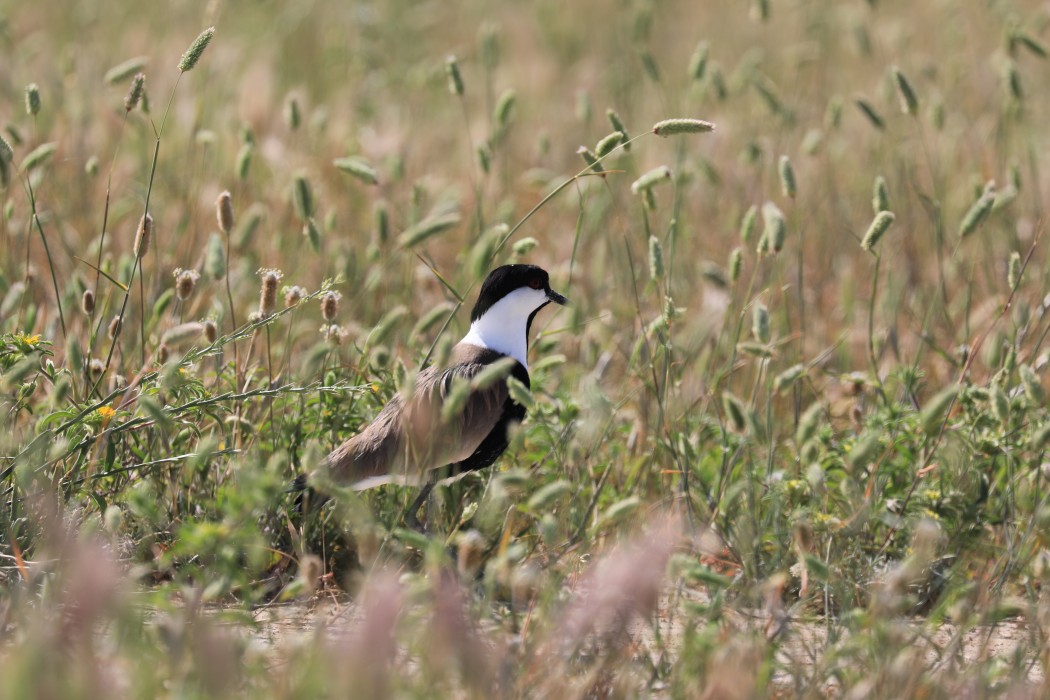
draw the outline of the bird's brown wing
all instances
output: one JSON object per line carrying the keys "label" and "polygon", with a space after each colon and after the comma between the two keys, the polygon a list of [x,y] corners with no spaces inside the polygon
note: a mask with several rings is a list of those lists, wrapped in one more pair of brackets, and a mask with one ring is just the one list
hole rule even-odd
{"label": "bird's brown wing", "polygon": [[328,475],[335,483],[362,489],[393,481],[420,482],[428,470],[463,460],[470,456],[498,423],[509,395],[505,380],[496,381],[486,388],[472,390],[467,397],[462,412],[446,421],[442,419],[442,408],[456,382],[469,382],[488,366],[478,358],[462,357],[461,361],[444,370],[429,368],[418,375],[412,398],[406,403],[400,395],[393,397],[372,423],[329,455],[326,461]]}

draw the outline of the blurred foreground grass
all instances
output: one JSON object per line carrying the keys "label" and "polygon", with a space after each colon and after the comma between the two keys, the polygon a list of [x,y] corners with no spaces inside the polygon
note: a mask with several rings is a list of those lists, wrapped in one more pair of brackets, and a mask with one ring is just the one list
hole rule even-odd
{"label": "blurred foreground grass", "polygon": [[[1046,495],[1048,278],[1044,217],[1049,12],[1036,2],[631,2],[425,3],[183,3],[148,11],[125,3],[0,3],[0,129],[13,154],[1,160],[0,379],[7,428],[0,437],[0,631],[4,694],[14,696],[420,695],[745,697],[838,694],[860,697],[1038,695],[1048,652],[1049,509]],[[393,486],[340,499],[303,516],[282,490],[372,416],[427,356],[439,357],[464,330],[478,284],[491,266],[519,259],[544,265],[575,305],[541,320],[531,368],[535,405],[499,468],[438,491],[429,510],[430,539],[399,530],[411,493]],[[233,630],[254,629],[244,610],[320,599],[354,606],[345,630],[271,647]],[[623,128],[633,141],[602,160],[603,173],[567,180],[587,166],[576,152]],[[718,124],[716,133],[665,138],[645,134],[667,117],[698,117]],[[970,643],[1010,617],[1025,634],[1009,652]],[[216,35],[190,71],[176,67],[194,37],[213,24]],[[127,110],[124,99],[136,73],[145,74],[145,99]],[[216,197],[228,189],[234,215],[216,216]],[[148,249],[136,236],[146,210],[153,219]],[[260,294],[260,284],[276,285],[275,309]]]}

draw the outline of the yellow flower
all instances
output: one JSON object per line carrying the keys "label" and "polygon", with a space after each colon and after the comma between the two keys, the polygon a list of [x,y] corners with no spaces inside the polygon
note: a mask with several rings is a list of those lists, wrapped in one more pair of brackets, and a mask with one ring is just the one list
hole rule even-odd
{"label": "yellow flower", "polygon": [[31,347],[34,347],[39,344],[41,338],[40,334],[30,335],[24,332],[20,332],[15,335],[15,340],[18,342],[23,343]]}
{"label": "yellow flower", "polygon": [[101,419],[103,425],[107,424],[114,416],[116,412],[114,409],[108,406],[101,406],[95,411]]}

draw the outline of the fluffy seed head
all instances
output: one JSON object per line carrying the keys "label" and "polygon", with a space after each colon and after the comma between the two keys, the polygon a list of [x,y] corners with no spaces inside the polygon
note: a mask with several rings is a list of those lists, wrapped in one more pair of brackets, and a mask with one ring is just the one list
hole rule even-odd
{"label": "fluffy seed head", "polygon": [[771,337],[770,320],[768,308],[762,302],[756,302],[753,308],[752,331],[753,335],[757,341],[764,344],[769,344]]}
{"label": "fluffy seed head", "polygon": [[701,41],[692,55],[690,60],[689,69],[689,73],[694,80],[699,81],[703,79],[706,72],[709,55],[709,45],[707,41]]}
{"label": "fluffy seed head", "polygon": [[91,358],[88,366],[90,373],[94,378],[100,375],[104,372],[106,367],[104,362],[98,358]]}
{"label": "fluffy seed head", "polygon": [[110,340],[115,340],[120,333],[122,328],[122,321],[119,315],[113,317],[107,327],[107,335]]}
{"label": "fluffy seed head", "polygon": [[218,328],[216,322],[211,319],[203,321],[203,334],[206,341],[210,344],[212,344],[216,342],[218,335]]}
{"label": "fluffy seed head", "polygon": [[166,344],[162,343],[157,350],[157,359],[160,364],[166,364],[170,357],[170,347]]}
{"label": "fluffy seed head", "polygon": [[740,228],[740,237],[741,243],[745,246],[749,245],[753,238],[756,229],[758,209],[757,205],[751,205],[742,218]]}
{"label": "fluffy seed head", "polygon": [[195,289],[195,286],[201,275],[194,269],[186,269],[176,268],[173,273],[175,280],[175,290],[177,299],[181,301],[186,301],[191,297]]}
{"label": "fluffy seed head", "polygon": [[374,220],[376,238],[380,244],[385,244],[389,238],[389,217],[387,203],[380,199],[374,206],[373,214]]}
{"label": "fluffy seed head", "polygon": [[138,73],[141,73],[148,61],[147,57],[143,56],[139,56],[125,61],[113,67],[105,74],[104,79],[107,84],[114,85],[121,83]]}
{"label": "fluffy seed head", "polygon": [[216,212],[218,225],[221,231],[226,234],[230,234],[234,226],[234,213],[232,203],[232,197],[229,191],[223,191],[218,197],[216,201]]}
{"label": "fluffy seed head", "polygon": [[338,312],[341,293],[334,291],[329,291],[322,296],[320,300],[321,309],[324,320],[330,323],[333,322]]}
{"label": "fluffy seed head", "polygon": [[149,214],[145,214],[140,220],[135,239],[133,249],[134,254],[137,259],[143,258],[148,251],[151,243],[153,226],[153,217]]}
{"label": "fluffy seed head", "polygon": [[311,187],[304,174],[298,172],[293,179],[293,199],[297,214],[301,220],[306,221],[312,215],[314,205]]}
{"label": "fluffy seed head", "polygon": [[35,117],[39,112],[41,105],[41,100],[39,88],[36,83],[29,83],[25,89],[25,104],[27,115]]}
{"label": "fluffy seed head", "polygon": [[516,103],[517,97],[516,92],[512,89],[506,89],[500,96],[494,109],[494,121],[500,131],[505,130],[509,125],[514,107]]}
{"label": "fluffy seed head", "polygon": [[215,31],[215,27],[209,27],[200,34],[182,56],[177,68],[182,72],[187,72],[195,67],[214,35]]}
{"label": "fluffy seed head", "polygon": [[145,76],[142,72],[135,74],[128,92],[124,100],[124,104],[126,112],[130,112],[138,105],[142,98],[144,91]]}
{"label": "fluffy seed head", "polygon": [[657,184],[664,182],[670,181],[672,177],[672,171],[665,165],[653,169],[645,173],[631,184],[631,191],[636,194],[651,189]]}
{"label": "fluffy seed head", "polygon": [[177,346],[189,340],[202,335],[203,331],[203,324],[196,322],[188,322],[172,327],[165,332],[162,338],[162,346]]}
{"label": "fluffy seed head", "polygon": [[581,145],[577,151],[577,152],[594,173],[600,173],[604,172],[604,169],[598,160],[597,156],[587,147]]}
{"label": "fluffy seed head", "polygon": [[888,187],[884,178],[880,174],[875,180],[873,190],[873,197],[872,204],[875,215],[883,211],[889,211],[890,207]]}
{"label": "fluffy seed head", "polygon": [[795,175],[790,159],[787,155],[782,155],[779,160],[778,167],[778,171],[782,194],[787,198],[794,199],[797,191]]}
{"label": "fluffy seed head", "polygon": [[244,180],[247,176],[251,164],[254,148],[251,143],[246,143],[241,146],[235,162],[235,169],[238,179]]}
{"label": "fluffy seed head", "polygon": [[273,314],[276,308],[277,287],[284,274],[279,270],[270,268],[265,268],[258,271],[261,281],[259,311],[262,317],[267,317]]}
{"label": "fluffy seed head", "polygon": [[4,163],[12,163],[14,155],[12,148],[6,139],[0,134],[0,160]]}
{"label": "fluffy seed head", "polygon": [[896,217],[892,212],[886,211],[880,211],[876,215],[862,240],[861,244],[862,250],[871,251],[894,222]]}
{"label": "fluffy seed head", "polygon": [[356,156],[351,156],[337,159],[332,162],[336,168],[348,174],[369,185],[377,185],[379,181],[378,174],[375,168],[366,159]]}
{"label": "fluffy seed head", "polygon": [[738,432],[742,432],[746,430],[747,424],[744,405],[738,398],[729,392],[724,392],[722,398],[723,409],[727,419],[733,429]]}
{"label": "fluffy seed head", "polygon": [[1008,267],[1008,283],[1011,290],[1016,289],[1020,280],[1021,266],[1021,258],[1019,252],[1013,251],[1010,257]]}
{"label": "fluffy seed head", "polygon": [[290,130],[294,131],[298,129],[301,123],[301,112],[298,99],[295,95],[289,95],[285,102],[284,116]]}
{"label": "fluffy seed head", "polygon": [[89,315],[93,313],[95,306],[95,295],[92,289],[86,289],[83,293],[81,300],[81,309],[84,314]]}
{"label": "fluffy seed head", "polygon": [[995,200],[994,183],[990,183],[990,186],[986,186],[985,191],[970,207],[960,224],[959,233],[960,237],[967,237],[975,231],[990,211]]}
{"label": "fluffy seed head", "polygon": [[344,330],[341,326],[334,324],[326,324],[321,326],[320,331],[323,337],[326,341],[338,346],[342,344],[342,340],[345,338],[346,334]]}
{"label": "fluffy seed head", "polygon": [[630,152],[630,137],[625,125],[615,110],[611,109],[607,109],[606,114],[608,119],[614,130],[620,132],[622,135],[622,140],[624,144],[623,148],[625,152]]}
{"label": "fluffy seed head", "polygon": [[915,115],[918,110],[918,98],[912,86],[906,77],[897,66],[893,66],[892,72],[899,99],[902,112],[909,115]]}
{"label": "fluffy seed head", "polygon": [[665,271],[663,254],[660,242],[655,236],[649,236],[649,257],[650,275],[653,280],[659,280],[663,279]]}
{"label": "fluffy seed head", "polygon": [[301,301],[303,297],[307,295],[307,290],[300,286],[297,285],[284,288],[284,299],[285,307],[288,308],[295,306]]}
{"label": "fluffy seed head", "polygon": [[766,202],[761,209],[765,225],[763,237],[759,244],[760,252],[778,253],[782,250],[786,234],[786,223],[782,212],[773,202]]}
{"label": "fluffy seed head", "polygon": [[729,280],[732,282],[736,282],[739,278],[742,270],[743,254],[743,250],[740,246],[733,249],[730,255],[729,262]]}
{"label": "fluffy seed head", "polygon": [[446,71],[448,79],[448,86],[450,94],[454,96],[459,96],[463,95],[465,88],[463,79],[458,65],[458,61],[455,56],[451,55],[446,58]]}
{"label": "fluffy seed head", "polygon": [[599,141],[596,147],[595,152],[598,157],[603,157],[613,151],[623,141],[624,135],[621,131],[614,131]]}
{"label": "fluffy seed head", "polygon": [[714,131],[716,127],[713,123],[698,119],[684,118],[662,120],[653,126],[652,130],[654,134],[665,137],[680,134],[703,133]]}

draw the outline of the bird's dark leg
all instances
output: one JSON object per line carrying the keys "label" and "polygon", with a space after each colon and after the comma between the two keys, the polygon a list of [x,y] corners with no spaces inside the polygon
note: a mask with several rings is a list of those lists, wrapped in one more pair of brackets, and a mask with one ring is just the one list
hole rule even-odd
{"label": "bird's dark leg", "polygon": [[417,513],[421,506],[423,506],[434,486],[434,482],[431,481],[424,484],[414,502],[410,505],[405,517],[405,524],[410,528],[418,532],[423,533],[425,528],[419,522],[417,518]]}

